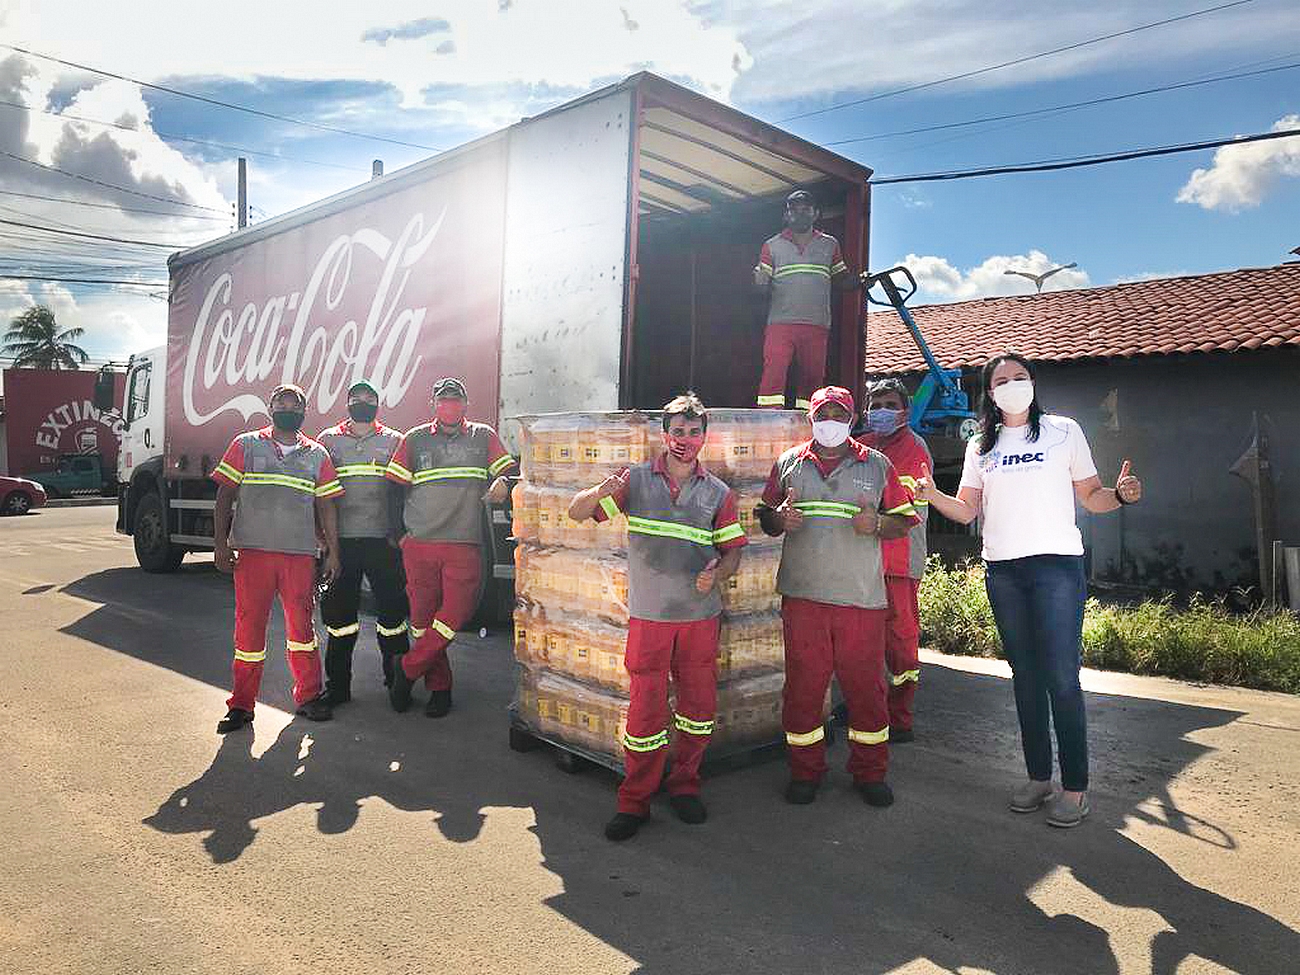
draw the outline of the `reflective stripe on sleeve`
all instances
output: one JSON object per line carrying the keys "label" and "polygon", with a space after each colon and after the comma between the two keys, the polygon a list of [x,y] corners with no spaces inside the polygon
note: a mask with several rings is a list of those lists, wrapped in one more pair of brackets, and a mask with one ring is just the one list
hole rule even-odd
{"label": "reflective stripe on sleeve", "polygon": [[806,746],[815,744],[824,740],[825,734],[824,726],[820,725],[812,731],[805,733],[796,733],[787,731],[785,735],[788,744],[798,746]]}
{"label": "reflective stripe on sleeve", "polygon": [[286,645],[289,652],[306,653],[316,652],[317,644],[314,639],[310,642],[298,642],[290,640],[286,640]]}
{"label": "reflective stripe on sleeve", "polygon": [[713,545],[713,531],[661,520],[628,515],[627,520],[629,533],[673,538],[698,544]]}
{"label": "reflective stripe on sleeve", "polygon": [[849,727],[848,732],[848,737],[850,741],[866,745],[873,745],[885,743],[889,738],[889,725],[878,731],[863,731]]}
{"label": "reflective stripe on sleeve", "polygon": [[514,458],[508,454],[499,458],[488,466],[488,474],[494,477],[514,463]]}
{"label": "reflective stripe on sleeve", "polygon": [[488,472],[486,468],[476,467],[448,467],[422,470],[415,472],[412,478],[412,482],[417,485],[437,480],[452,479],[466,479],[487,480]]}
{"label": "reflective stripe on sleeve", "polygon": [[235,649],[234,654],[234,660],[247,663],[261,663],[265,661],[266,655],[265,649],[259,652],[248,652]]}
{"label": "reflective stripe on sleeve", "polygon": [[891,676],[891,682],[893,686],[899,686],[910,681],[919,683],[919,669],[913,669],[897,674]]}
{"label": "reflective stripe on sleeve", "polygon": [[831,275],[847,271],[847,265],[842,261],[838,261],[831,266],[830,271]]}
{"label": "reflective stripe on sleeve", "polygon": [[745,531],[737,521],[720,529],[715,530],[712,534],[712,540],[715,545],[720,544],[742,537]]}
{"label": "reflective stripe on sleeve", "polygon": [[882,514],[893,515],[916,515],[915,508],[911,502],[907,502],[894,508],[883,511]]}
{"label": "reflective stripe on sleeve", "polygon": [[216,471],[236,484],[240,484],[244,478],[243,474],[224,461],[220,461],[217,466]]}
{"label": "reflective stripe on sleeve", "polygon": [[378,635],[387,637],[398,636],[408,631],[408,623],[404,621],[397,626],[390,628],[380,623],[376,623],[376,631]]}
{"label": "reflective stripe on sleeve", "polygon": [[675,726],[678,730],[692,735],[705,736],[712,734],[714,727],[714,720],[696,721],[679,714],[675,714]]}
{"label": "reflective stripe on sleeve", "polygon": [[314,493],[317,498],[327,498],[338,494],[343,493],[343,487],[338,479],[334,479],[314,488]]}
{"label": "reflective stripe on sleeve", "polygon": [[412,475],[410,471],[395,460],[390,461],[385,470],[386,475],[400,480],[405,483],[410,484],[412,481]]}
{"label": "reflective stripe on sleeve", "polygon": [[348,625],[337,627],[332,627],[327,624],[326,628],[328,635],[336,637],[343,637],[359,633],[359,622],[354,622]]}
{"label": "reflective stripe on sleeve", "polygon": [[650,736],[642,737],[635,736],[625,732],[623,742],[625,749],[634,752],[650,752],[666,746],[668,742],[668,732],[664,730]]}
{"label": "reflective stripe on sleeve", "polygon": [[609,518],[613,518],[617,516],[621,513],[616,503],[611,496],[606,496],[601,498],[599,504],[601,508]]}

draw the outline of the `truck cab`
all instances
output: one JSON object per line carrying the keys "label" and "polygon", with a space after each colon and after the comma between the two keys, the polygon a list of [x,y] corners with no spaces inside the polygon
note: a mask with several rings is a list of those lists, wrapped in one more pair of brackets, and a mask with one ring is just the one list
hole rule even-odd
{"label": "truck cab", "polygon": [[102,457],[96,453],[64,454],[58,457],[53,471],[34,472],[24,475],[27,479],[40,483],[50,498],[67,498],[81,496],[96,496],[111,494],[113,479],[111,472],[105,471]]}

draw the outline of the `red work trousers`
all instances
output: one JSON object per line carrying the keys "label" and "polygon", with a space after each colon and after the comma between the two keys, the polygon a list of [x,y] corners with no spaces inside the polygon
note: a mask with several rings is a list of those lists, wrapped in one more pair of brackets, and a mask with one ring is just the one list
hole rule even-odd
{"label": "red work trousers", "polygon": [[[629,621],[624,663],[630,675],[630,701],[624,739],[625,777],[618,791],[618,811],[640,816],[648,815],[651,798],[659,789],[669,757],[670,723],[675,731],[671,748],[672,767],[665,784],[670,795],[697,795],[699,791],[699,768],[713,729],[717,694],[717,655],[721,617],[689,622],[659,622],[633,618]],[[676,713],[670,714],[668,694],[670,673],[674,684]]]}
{"label": "red work trousers", "polygon": [[407,677],[414,681],[422,677],[428,690],[451,690],[452,674],[446,650],[457,632],[473,615],[478,597],[481,572],[481,548],[474,543],[425,541],[408,537],[401,543],[410,610],[410,633],[413,641],[409,650],[399,658]]}
{"label": "red work trousers", "polygon": [[759,385],[757,403],[758,407],[784,408],[787,377],[792,358],[797,366],[795,409],[808,409],[811,394],[823,385],[825,371],[829,330],[816,325],[772,323],[766,327],[763,351],[763,370]]}
{"label": "red work trousers", "polygon": [[825,775],[824,704],[832,674],[837,678],[849,709],[849,747],[848,772],[859,782],[884,781],[888,757],[888,717],[884,654],[887,610],[842,606],[786,596],[782,604],[786,673],[783,697],[783,726],[786,734],[792,779],[818,782]]}
{"label": "red work trousers", "polygon": [[886,629],[886,661],[890,683],[888,695],[889,726],[894,730],[911,730],[913,721],[913,702],[919,679],[919,614],[918,597],[919,581],[908,577],[886,576],[886,586],[889,603],[889,612]]}
{"label": "red work trousers", "polygon": [[278,594],[284,614],[287,661],[294,680],[292,693],[296,706],[319,696],[322,684],[322,669],[313,624],[316,571],[315,559],[312,555],[282,553],[252,549],[240,549],[234,572],[236,615],[234,638],[233,691],[226,706],[253,712],[266,659],[266,631],[273,602]]}

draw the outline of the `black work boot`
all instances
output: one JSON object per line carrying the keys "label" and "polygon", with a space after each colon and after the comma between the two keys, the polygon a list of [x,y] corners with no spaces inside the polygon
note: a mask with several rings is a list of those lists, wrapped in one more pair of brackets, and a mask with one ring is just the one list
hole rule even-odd
{"label": "black work boot", "polygon": [[393,679],[393,662],[395,658],[406,652],[409,648],[408,633],[404,630],[397,634],[387,636],[377,633],[377,642],[380,652],[385,687],[390,687]]}
{"label": "black work boot", "polygon": [[383,677],[383,683],[385,687],[391,687],[393,678],[394,655],[381,648],[381,661]]}
{"label": "black work boot", "polygon": [[411,705],[413,682],[406,674],[402,664],[402,656],[395,656],[393,660],[392,681],[388,688],[390,703],[395,711],[404,712]]}
{"label": "black work boot", "polygon": [[865,782],[857,781],[853,787],[862,795],[864,801],[869,805],[880,808],[891,806],[895,800],[891,788],[886,782]]}
{"label": "black work boot", "polygon": [[649,817],[619,812],[605,826],[604,831],[606,838],[612,841],[619,842],[629,839],[635,835]]}
{"label": "black work boot", "polygon": [[785,800],[792,804],[809,804],[814,803],[819,786],[819,782],[815,781],[792,779],[788,784],[785,791]]}
{"label": "black work boot", "polygon": [[432,691],[430,698],[425,708],[425,714],[430,717],[437,718],[443,717],[450,711],[452,703],[452,693],[450,689]]}
{"label": "black work boot", "polygon": [[705,822],[707,818],[707,809],[698,795],[690,794],[670,796],[670,803],[679,820],[688,824],[699,824]]}
{"label": "black work boot", "polygon": [[307,701],[296,707],[295,714],[313,721],[326,721],[332,719],[332,711],[331,706],[324,694]]}
{"label": "black work boot", "polygon": [[326,683],[326,697],[331,706],[350,702],[351,663],[357,635],[351,634],[343,637],[329,636],[325,653],[324,668]]}
{"label": "black work boot", "polygon": [[253,713],[237,708],[230,708],[224,718],[217,723],[217,734],[225,735],[253,722]]}

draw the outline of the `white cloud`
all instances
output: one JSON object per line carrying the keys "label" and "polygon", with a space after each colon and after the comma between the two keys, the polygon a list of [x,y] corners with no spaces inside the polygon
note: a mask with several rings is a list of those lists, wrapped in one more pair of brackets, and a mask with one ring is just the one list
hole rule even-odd
{"label": "white cloud", "polygon": [[[1178,202],[1197,204],[1204,209],[1234,212],[1259,206],[1272,186],[1282,177],[1300,176],[1300,136],[1219,148],[1216,152],[1211,167],[1195,169],[1176,197]],[[1277,121],[1272,128],[1273,132],[1300,128],[1300,115],[1290,114]]]}
{"label": "white cloud", "polygon": [[[909,254],[900,262],[911,270],[918,283],[918,296],[921,300],[944,301],[958,301],[1000,295],[1034,294],[1035,285],[1025,278],[1005,274],[1010,269],[1041,274],[1059,265],[1040,250],[1031,250],[1027,254],[1007,256],[997,255],[989,257],[979,265],[962,271],[943,257]],[[1091,282],[1087,272],[1077,269],[1059,271],[1045,281],[1043,291],[1055,291],[1089,286]]]}

